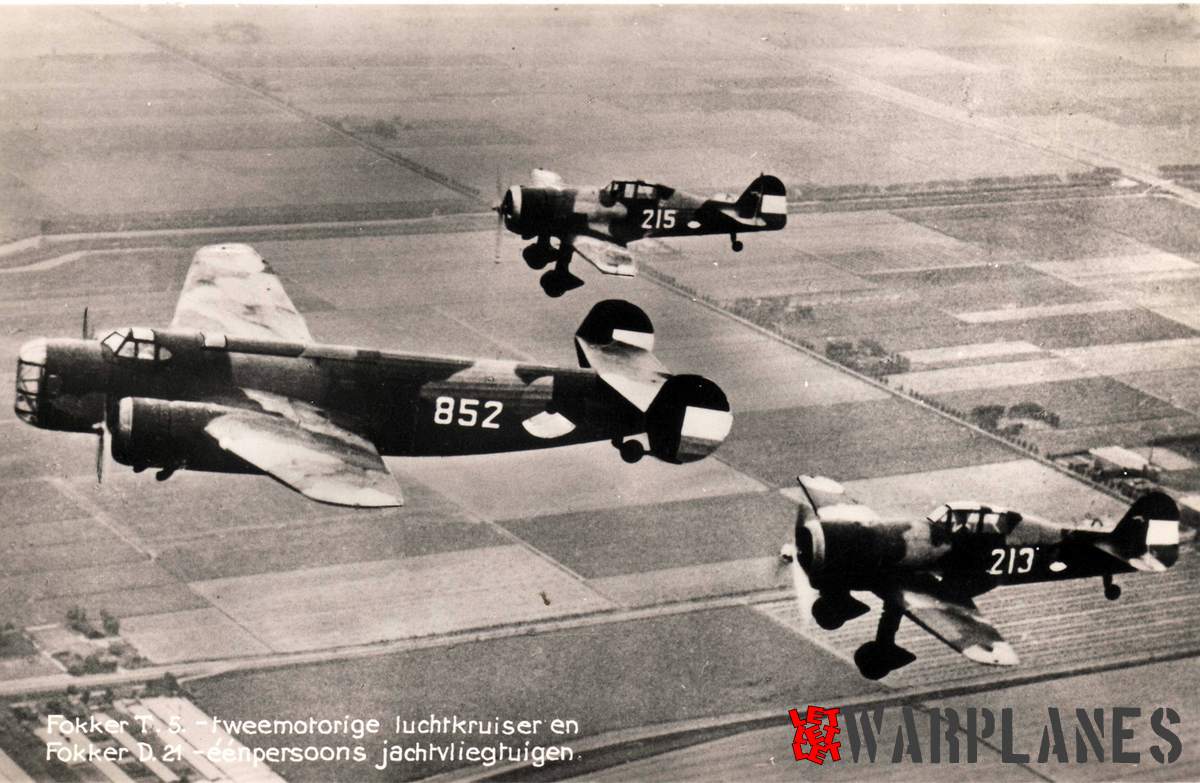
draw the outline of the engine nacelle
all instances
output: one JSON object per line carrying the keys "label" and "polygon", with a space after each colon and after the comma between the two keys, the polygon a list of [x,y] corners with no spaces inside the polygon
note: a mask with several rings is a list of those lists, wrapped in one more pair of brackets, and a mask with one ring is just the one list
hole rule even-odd
{"label": "engine nacelle", "polygon": [[220,448],[214,439],[205,433],[204,427],[214,419],[231,411],[225,406],[192,402],[172,401],[150,398],[125,397],[119,401],[114,412],[110,410],[111,453],[115,461],[139,470],[150,467],[240,473],[254,473],[261,472],[241,459]]}
{"label": "engine nacelle", "polygon": [[879,573],[904,561],[907,550],[901,526],[886,524],[867,524],[860,522],[806,520],[802,513],[796,524],[796,542],[798,562],[808,575],[814,587],[821,589],[868,589],[878,578]]}
{"label": "engine nacelle", "polygon": [[722,390],[712,381],[698,375],[674,375],[667,380],[646,412],[646,427],[651,453],[666,462],[685,463],[701,460],[716,450],[728,435],[732,425],[732,416],[727,398]]}

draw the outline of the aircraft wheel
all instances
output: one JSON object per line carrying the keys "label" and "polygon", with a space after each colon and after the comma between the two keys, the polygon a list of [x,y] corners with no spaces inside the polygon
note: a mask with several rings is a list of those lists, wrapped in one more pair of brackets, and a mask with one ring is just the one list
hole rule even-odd
{"label": "aircraft wheel", "polygon": [[1104,589],[1104,596],[1110,601],[1115,601],[1120,597],[1122,590],[1119,584],[1107,584]]}
{"label": "aircraft wheel", "polygon": [[553,256],[552,252],[547,252],[536,243],[524,248],[522,252],[523,257],[527,264],[531,269],[538,270],[542,269],[552,260]]}
{"label": "aircraft wheel", "polygon": [[732,243],[732,250],[735,252],[740,252],[743,250],[744,246],[743,242],[739,240],[734,240]]}
{"label": "aircraft wheel", "polygon": [[552,298],[560,297],[567,292],[583,285],[583,280],[568,272],[564,273],[556,270],[551,270],[542,275],[540,282],[545,293]]}
{"label": "aircraft wheel", "polygon": [[880,646],[877,642],[872,641],[864,644],[857,649],[854,655],[854,661],[863,677],[872,680],[878,680],[887,675],[891,670]]}
{"label": "aircraft wheel", "polygon": [[831,631],[840,628],[845,622],[844,616],[837,612],[835,606],[826,598],[820,597],[813,603],[812,610],[812,614],[813,618],[822,629]]}
{"label": "aircraft wheel", "polygon": [[639,441],[635,440],[627,440],[620,444],[619,448],[620,456],[626,463],[633,464],[641,460],[645,453],[645,449]]}

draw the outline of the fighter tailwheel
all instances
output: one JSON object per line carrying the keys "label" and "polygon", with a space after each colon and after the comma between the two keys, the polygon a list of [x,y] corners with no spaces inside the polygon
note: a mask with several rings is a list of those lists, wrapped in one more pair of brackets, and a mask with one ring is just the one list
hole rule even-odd
{"label": "fighter tailwheel", "polygon": [[541,276],[540,283],[545,293],[550,297],[557,298],[567,292],[583,285],[583,280],[568,272],[562,272],[552,269]]}
{"label": "fighter tailwheel", "polygon": [[731,247],[734,252],[740,252],[743,250],[744,246],[743,242],[737,239],[735,235],[731,235]]}
{"label": "fighter tailwheel", "polygon": [[855,664],[864,678],[878,680],[890,673],[914,661],[916,656],[907,650],[894,644],[888,644],[877,641],[869,641],[858,648],[854,655]]}
{"label": "fighter tailwheel", "polygon": [[1111,575],[1105,575],[1103,578],[1104,594],[1106,599],[1110,601],[1116,601],[1120,596],[1122,591],[1120,586],[1114,583]]}

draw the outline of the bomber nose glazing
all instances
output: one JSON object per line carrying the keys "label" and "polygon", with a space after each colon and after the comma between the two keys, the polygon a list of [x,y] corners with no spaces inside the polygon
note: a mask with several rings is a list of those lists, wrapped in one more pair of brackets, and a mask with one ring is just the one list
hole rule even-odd
{"label": "bomber nose glazing", "polygon": [[46,372],[47,343],[45,339],[40,338],[25,343],[20,347],[18,354],[14,410],[19,419],[34,425],[38,425],[38,410]]}

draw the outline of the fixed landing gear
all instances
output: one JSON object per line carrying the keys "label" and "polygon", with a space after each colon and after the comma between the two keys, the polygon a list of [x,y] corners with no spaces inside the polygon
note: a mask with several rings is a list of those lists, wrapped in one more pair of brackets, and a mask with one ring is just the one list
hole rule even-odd
{"label": "fixed landing gear", "polygon": [[916,656],[907,650],[895,645],[895,634],[903,617],[899,606],[885,602],[875,640],[865,643],[857,649],[854,655],[854,661],[863,677],[873,680],[877,680],[915,660]]}
{"label": "fixed landing gear", "polygon": [[160,482],[165,481],[171,477],[175,472],[177,468],[176,466],[172,466],[168,467],[164,467],[155,472],[155,479]]}
{"label": "fixed landing gear", "polygon": [[[548,296],[556,298],[567,292],[583,285],[583,281],[569,272],[569,266],[574,250],[572,244],[561,238],[554,269],[545,273],[541,278],[540,282],[543,289]],[[540,237],[538,244],[530,247],[539,247],[543,243]],[[545,238],[546,247],[549,248],[549,237]]]}
{"label": "fixed landing gear", "polygon": [[737,239],[736,233],[731,234],[731,247],[734,252],[740,252],[743,250],[744,246],[743,242]]}
{"label": "fixed landing gear", "polygon": [[522,253],[524,259],[530,268],[536,270],[542,269],[554,259],[556,251],[551,247],[549,236],[540,236],[536,242],[525,247]]}
{"label": "fixed landing gear", "polygon": [[819,626],[826,630],[836,630],[848,621],[856,618],[869,611],[869,607],[846,593],[839,595],[821,594],[813,604],[812,609],[812,616]]}
{"label": "fixed landing gear", "polygon": [[1113,582],[1113,574],[1105,574],[1102,578],[1105,598],[1111,601],[1115,601],[1121,596],[1121,587]]}

